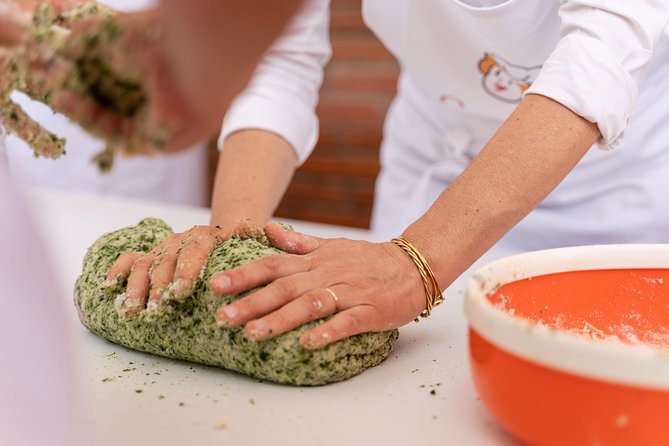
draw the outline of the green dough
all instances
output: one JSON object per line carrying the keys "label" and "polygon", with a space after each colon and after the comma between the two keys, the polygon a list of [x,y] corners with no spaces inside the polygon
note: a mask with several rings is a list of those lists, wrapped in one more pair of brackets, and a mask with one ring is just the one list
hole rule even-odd
{"label": "green dough", "polygon": [[314,351],[304,349],[299,343],[300,334],[324,320],[310,323],[268,341],[251,341],[244,336],[241,328],[222,328],[217,325],[214,317],[216,309],[247,294],[219,296],[211,291],[208,284],[212,275],[268,255],[278,254],[283,252],[270,246],[265,237],[243,239],[235,237],[219,244],[211,253],[198,285],[190,297],[180,300],[165,300],[157,307],[143,311],[131,318],[121,315],[115,307],[115,297],[124,290],[124,283],[116,287],[104,287],[102,283],[108,270],[119,255],[127,251],[148,251],[173,232],[162,220],[147,218],[134,227],[125,228],[102,236],[89,249],[84,259],[82,273],[75,285],[75,303],[82,323],[93,332],[110,341],[136,350],[176,359],[191,361],[232,370],[260,379],[287,384],[313,386],[344,380],[382,362],[389,354],[398,335],[397,330],[357,335]]}

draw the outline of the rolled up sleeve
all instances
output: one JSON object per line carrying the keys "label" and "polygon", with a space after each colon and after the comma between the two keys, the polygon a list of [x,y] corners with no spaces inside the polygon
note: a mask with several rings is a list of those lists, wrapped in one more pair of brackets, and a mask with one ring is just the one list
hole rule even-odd
{"label": "rolled up sleeve", "polygon": [[560,8],[561,26],[561,38],[556,47],[543,66],[538,76],[526,94],[539,94],[553,99],[589,121],[597,124],[601,134],[599,144],[601,148],[612,148],[622,135],[634,108],[639,88],[652,63],[653,50],[669,19],[669,1],[659,0],[614,1],[610,0],[565,0]]}
{"label": "rolled up sleeve", "polygon": [[219,140],[219,149],[223,146],[224,140],[233,133],[247,129],[261,129],[275,133],[287,141],[295,151],[299,165],[308,157],[315,145],[318,138],[318,119],[315,111],[318,100],[318,93],[323,79],[323,68],[330,58],[331,52],[329,37],[329,0],[307,0],[301,9],[288,26],[284,33],[272,46],[263,57],[248,86],[233,102],[224,119],[222,130]]}

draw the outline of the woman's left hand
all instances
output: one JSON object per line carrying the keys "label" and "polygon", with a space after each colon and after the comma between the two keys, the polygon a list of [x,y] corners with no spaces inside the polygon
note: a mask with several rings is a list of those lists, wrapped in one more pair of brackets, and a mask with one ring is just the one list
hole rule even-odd
{"label": "woman's left hand", "polygon": [[322,239],[286,230],[276,223],[269,223],[265,228],[267,236],[273,245],[290,253],[264,258],[214,276],[210,283],[213,291],[223,295],[234,294],[262,285],[267,286],[218,310],[216,316],[218,323],[226,327],[245,326],[244,333],[249,339],[262,340],[274,337],[311,321],[334,315],[331,319],[304,333],[299,341],[307,348],[319,348],[333,342],[359,333],[388,330],[406,324],[418,316],[425,308],[425,296],[419,273],[412,261],[400,248],[391,243],[374,243],[344,239]]}

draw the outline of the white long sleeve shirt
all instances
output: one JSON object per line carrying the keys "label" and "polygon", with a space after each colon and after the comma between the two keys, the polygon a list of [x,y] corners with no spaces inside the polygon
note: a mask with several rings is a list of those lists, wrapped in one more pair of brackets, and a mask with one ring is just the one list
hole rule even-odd
{"label": "white long sleeve shirt", "polygon": [[[443,190],[462,172],[527,93],[541,94],[553,99],[598,125],[601,135],[598,147],[617,150],[591,150],[558,188],[504,239],[518,249],[592,243],[669,241],[669,212],[664,191],[669,190],[669,58],[669,34],[665,28],[669,17],[669,1],[662,0],[619,1],[609,0],[443,0],[437,1],[364,0],[363,19],[398,60],[402,69],[397,96],[386,118],[381,156],[382,170],[377,182],[372,227],[387,236],[395,235],[425,212]],[[314,111],[316,93],[321,80],[321,66],[327,59],[327,1],[310,0],[288,31],[258,69],[250,88],[239,98],[224,124],[222,138],[242,128],[265,128],[280,135],[290,142],[302,162],[314,147],[317,123]],[[310,49],[297,55],[296,48]]]}
{"label": "white long sleeve shirt", "polygon": [[669,2],[658,0],[629,2],[604,0],[576,0],[558,1],[510,0],[486,7],[471,6],[470,2],[453,0],[426,2],[367,0],[364,9],[366,21],[397,57],[419,87],[433,97],[457,97],[463,113],[503,120],[526,93],[538,93],[556,100],[600,127],[603,145],[608,146],[621,135],[632,112],[638,89],[650,67],[653,51],[669,17]]}
{"label": "white long sleeve shirt", "polygon": [[232,104],[225,117],[219,141],[219,148],[230,134],[240,130],[253,128],[266,130],[276,133],[290,143],[296,153],[299,165],[303,162],[314,148],[318,138],[318,120],[315,111],[323,75],[323,68],[331,56],[329,37],[329,0],[308,0],[288,26],[283,36],[278,39],[264,56],[248,86]]}
{"label": "white long sleeve shirt", "polygon": [[[669,3],[665,0],[622,1],[600,0],[446,0],[426,2],[413,2],[409,0],[365,0],[363,7],[366,22],[396,57],[415,83],[435,99],[457,105],[463,113],[503,120],[526,93],[537,93],[554,99],[599,126],[602,136],[602,146],[610,146],[622,134],[633,111],[639,88],[651,66],[653,55],[669,17]],[[247,90],[241,95],[226,118],[223,128],[222,138],[239,129],[253,127],[267,128],[281,135],[293,145],[301,162],[308,155],[316,142],[317,124],[314,109],[322,76],[322,67],[329,57],[327,0],[309,0],[283,36],[268,53]]]}

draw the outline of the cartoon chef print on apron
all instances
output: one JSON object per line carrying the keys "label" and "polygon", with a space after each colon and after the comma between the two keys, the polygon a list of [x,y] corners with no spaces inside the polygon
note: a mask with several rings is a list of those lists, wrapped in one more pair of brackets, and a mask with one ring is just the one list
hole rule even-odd
{"label": "cartoon chef print on apron", "polygon": [[[485,91],[494,98],[504,102],[515,103],[519,103],[522,99],[524,93],[531,85],[542,66],[526,67],[515,65],[505,60],[500,56],[486,52],[483,57],[479,60],[478,67],[482,74],[482,86]],[[465,106],[463,102],[461,106]]]}
{"label": "cartoon chef print on apron", "polygon": [[[561,19],[557,11],[567,0],[446,0],[423,2],[404,0],[364,0],[363,10],[366,23],[398,59],[402,67],[397,96],[388,111],[381,154],[382,171],[377,181],[372,228],[384,236],[393,236],[417,219],[432,205],[442,191],[465,169],[521,100],[523,94],[532,85],[560,38]],[[639,91],[635,112],[627,124],[624,137],[616,150],[590,150],[559,186],[501,241],[512,248],[525,250],[577,244],[669,241],[669,209],[666,205],[666,191],[669,186],[669,131],[666,126],[669,112],[669,28],[665,26],[653,54],[653,64]]]}
{"label": "cartoon chef print on apron", "polygon": [[[398,96],[389,113],[382,155],[383,170],[378,182],[373,222],[375,229],[393,231],[409,224],[425,212],[447,185],[461,173],[522,99],[524,93],[531,85],[559,39],[558,1],[515,0],[483,2],[448,0],[425,2],[405,0],[367,0],[362,8],[367,23],[399,61],[403,70]],[[401,191],[397,180],[413,185]],[[410,159],[422,159],[422,166],[412,166]],[[405,139],[402,128],[412,136]],[[483,3],[493,6],[472,6]]]}

